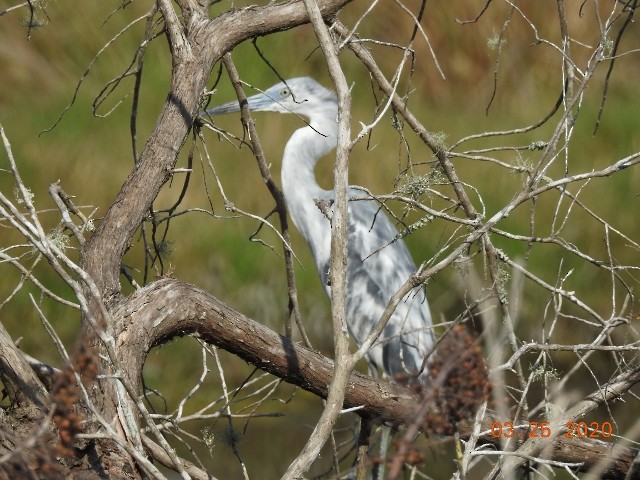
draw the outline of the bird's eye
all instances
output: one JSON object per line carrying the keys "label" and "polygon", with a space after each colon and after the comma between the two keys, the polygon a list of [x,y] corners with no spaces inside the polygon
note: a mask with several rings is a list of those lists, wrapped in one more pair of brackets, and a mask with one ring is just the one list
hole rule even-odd
{"label": "bird's eye", "polygon": [[289,96],[290,92],[290,90],[289,89],[285,87],[280,92],[281,97],[285,97]]}

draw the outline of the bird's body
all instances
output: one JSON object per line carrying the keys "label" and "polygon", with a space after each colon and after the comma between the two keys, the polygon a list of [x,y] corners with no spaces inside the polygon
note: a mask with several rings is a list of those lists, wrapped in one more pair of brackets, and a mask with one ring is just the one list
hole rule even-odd
{"label": "bird's body", "polygon": [[[318,200],[329,206],[329,211],[333,207],[334,193],[320,187],[315,178],[314,169],[318,160],[337,146],[337,100],[335,94],[310,78],[302,77],[286,80],[247,100],[252,111],[273,111],[297,114],[309,118],[309,124],[295,131],[285,147],[281,172],[282,186],[289,212],[296,227],[309,245],[324,288],[330,293],[329,277],[331,232],[330,213],[321,209]],[[358,345],[362,343],[379,320],[390,299],[417,269],[403,240],[396,240],[397,230],[375,201],[369,200],[351,200],[348,205],[347,308],[347,324]],[[414,289],[401,301],[376,344],[367,352],[370,361],[391,376],[417,374],[434,343],[429,307],[422,286]],[[239,110],[239,103],[233,102],[206,111],[210,116]],[[350,189],[349,198],[363,198],[362,192]]]}

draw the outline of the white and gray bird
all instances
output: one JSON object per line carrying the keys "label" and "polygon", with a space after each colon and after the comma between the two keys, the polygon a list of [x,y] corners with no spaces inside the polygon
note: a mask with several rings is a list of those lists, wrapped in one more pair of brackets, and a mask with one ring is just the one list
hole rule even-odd
{"label": "white and gray bird", "polygon": [[[323,199],[333,206],[334,192],[322,189],[315,179],[314,168],[320,158],[336,148],[338,127],[337,120],[338,102],[334,92],[325,88],[309,77],[299,77],[281,82],[247,99],[250,111],[264,111],[296,114],[308,118],[309,124],[295,131],[285,146],[281,171],[281,182],[288,210],[295,225],[310,247],[324,288],[330,294],[329,276],[331,229],[330,222],[316,202]],[[361,344],[381,317],[389,300],[416,270],[415,264],[403,240],[396,240],[397,230],[375,201],[352,200],[348,203],[347,322],[351,334],[357,343]],[[417,287],[404,298],[389,321],[378,341],[368,352],[368,357],[375,367],[380,367],[392,378],[399,374],[404,377],[417,374],[434,344],[431,315],[423,287]],[[240,111],[240,103],[233,101],[208,110],[205,114],[216,115]],[[347,195],[351,198],[363,198],[362,191],[350,189]]]}

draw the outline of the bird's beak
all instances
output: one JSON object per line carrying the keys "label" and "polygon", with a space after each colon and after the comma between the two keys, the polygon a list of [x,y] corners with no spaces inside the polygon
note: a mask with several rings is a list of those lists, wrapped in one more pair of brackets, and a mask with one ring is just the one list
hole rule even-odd
{"label": "bird's beak", "polygon": [[[265,110],[276,102],[264,93],[260,93],[250,97],[248,97],[246,101],[251,111],[258,111]],[[240,112],[241,108],[240,102],[236,101],[229,102],[207,110],[202,114],[212,116],[230,113]]]}

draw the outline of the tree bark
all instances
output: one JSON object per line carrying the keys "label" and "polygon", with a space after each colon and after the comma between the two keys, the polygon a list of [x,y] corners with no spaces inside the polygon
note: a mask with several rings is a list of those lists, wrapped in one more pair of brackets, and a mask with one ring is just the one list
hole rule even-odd
{"label": "tree bark", "polygon": [[[137,404],[142,393],[141,374],[146,357],[151,349],[178,336],[195,335],[234,354],[268,372],[324,398],[332,379],[333,363],[320,354],[305,348],[231,309],[200,288],[172,279],[162,279],[125,297],[121,296],[119,277],[122,259],[160,190],[171,177],[181,149],[197,117],[207,80],[214,65],[237,44],[249,38],[291,28],[309,21],[304,4],[300,0],[227,12],[214,19],[207,18],[208,8],[193,0],[175,0],[182,10],[180,18],[169,0],[158,0],[172,56],[171,88],[157,122],[139,158],[95,232],[82,248],[79,264],[93,283],[85,282],[87,305],[76,361],[89,350],[101,377],[94,373],[86,395],[98,411],[85,410],[87,425],[99,414],[117,433],[118,445],[113,439],[82,441],[79,450],[85,457],[68,469],[89,472],[91,476],[132,477],[141,476],[137,470],[136,453],[154,455],[156,443],[147,443],[147,452],[142,451],[142,441],[135,439],[136,428],[143,426],[142,413]],[[412,424],[421,401],[410,389],[352,373],[347,384],[343,408],[359,408],[358,413],[369,420],[394,424]],[[49,404],[72,399],[84,400],[80,394],[60,398],[49,394],[4,330],[0,329],[0,375],[10,396],[16,402],[12,414],[31,418],[31,426]],[[611,455],[611,444],[594,440],[559,437],[546,442],[553,446],[552,459],[563,462],[584,462],[583,469],[588,469],[600,459]],[[604,400],[623,393],[640,380],[640,370],[637,366],[625,372],[588,398],[575,415],[583,415]],[[604,473],[605,478],[624,478],[638,452],[633,449],[623,449]],[[326,21],[350,0],[318,0],[320,11]],[[545,442],[524,442],[530,455],[536,455],[546,446]],[[410,123],[436,152],[437,145],[415,121]],[[462,437],[470,435],[473,426],[464,423],[459,426]],[[161,461],[166,464],[176,463],[168,453]],[[521,461],[513,459],[505,463],[514,469]],[[105,345],[103,333],[114,340],[113,345]],[[481,427],[490,430],[492,419],[486,419]],[[485,434],[481,441],[497,443],[495,439]],[[132,419],[123,418],[126,411],[138,416]],[[367,51],[355,48],[356,53],[363,57]],[[132,390],[122,394],[125,382]],[[396,97],[396,106],[401,110],[400,99]],[[123,443],[131,448],[124,453]],[[10,423],[0,418],[2,426]]]}
{"label": "tree bark", "polygon": [[[253,7],[227,12],[212,20],[207,19],[204,9],[192,11],[184,17],[184,24],[180,24],[171,5],[161,5],[167,28],[173,63],[171,88],[157,122],[137,162],[96,231],[83,247],[81,258],[81,265],[91,277],[107,302],[120,293],[119,277],[121,260],[129,246],[135,232],[139,227],[161,188],[169,179],[183,145],[199,111],[203,93],[212,68],[223,56],[239,43],[249,38],[292,28],[309,21],[304,5],[300,0],[262,7]],[[324,18],[332,16],[351,0],[326,0],[318,2]]]}
{"label": "tree bark", "polygon": [[[208,293],[196,287],[174,279],[162,279],[136,292],[114,309],[114,316],[122,320],[117,338],[119,356],[118,363],[128,366],[129,379],[139,390],[142,367],[150,349],[178,336],[191,334],[230,352],[266,371],[325,399],[332,378],[333,362],[319,353],[308,349],[233,310]],[[396,425],[413,423],[422,402],[411,389],[378,380],[355,372],[351,374],[344,399],[344,408],[359,407],[358,414],[370,420]],[[556,461],[572,463],[583,462],[582,470],[588,470],[601,459],[612,455],[613,444],[588,438],[568,438],[561,435],[553,440],[553,450],[549,457]],[[604,391],[618,397],[622,386],[627,389],[640,381],[640,365],[616,378],[588,397],[591,410],[582,405],[581,415],[586,414],[602,402]],[[638,451],[634,449],[622,449],[612,461],[601,478],[624,479]],[[463,422],[457,426],[463,439],[469,437],[474,429],[471,422]],[[499,446],[499,439],[487,434],[481,437],[481,441]],[[500,420],[489,417],[482,422],[481,430],[490,431],[492,422]]]}
{"label": "tree bark", "polygon": [[[90,308],[83,316],[84,330],[79,343],[87,346],[96,353],[95,358],[104,377],[88,393],[106,420],[117,419],[115,427],[123,437],[140,451],[141,445],[134,425],[128,425],[127,414],[136,410],[134,400],[123,395],[123,387],[110,377],[119,373],[119,366],[111,364],[103,336],[119,331],[120,318],[110,310],[121,302],[119,276],[122,259],[161,188],[170,179],[180,151],[191,129],[199,111],[207,80],[214,65],[237,44],[251,37],[292,28],[308,21],[306,10],[302,1],[292,1],[268,6],[229,11],[212,20],[207,17],[208,8],[193,0],[182,0],[177,2],[183,12],[180,18],[169,0],[161,0],[157,3],[164,18],[167,37],[172,55],[172,69],[171,86],[164,106],[140,156],[94,234],[83,246],[80,257],[80,265],[96,287],[85,284],[85,293]],[[325,18],[333,15],[350,0],[323,0],[318,3]],[[114,453],[112,442],[96,442],[99,448],[103,443],[107,451],[99,453],[107,457]],[[116,344],[117,355],[127,356]],[[139,379],[132,379],[133,384],[139,387]],[[114,463],[132,463],[129,457],[126,462]]]}

